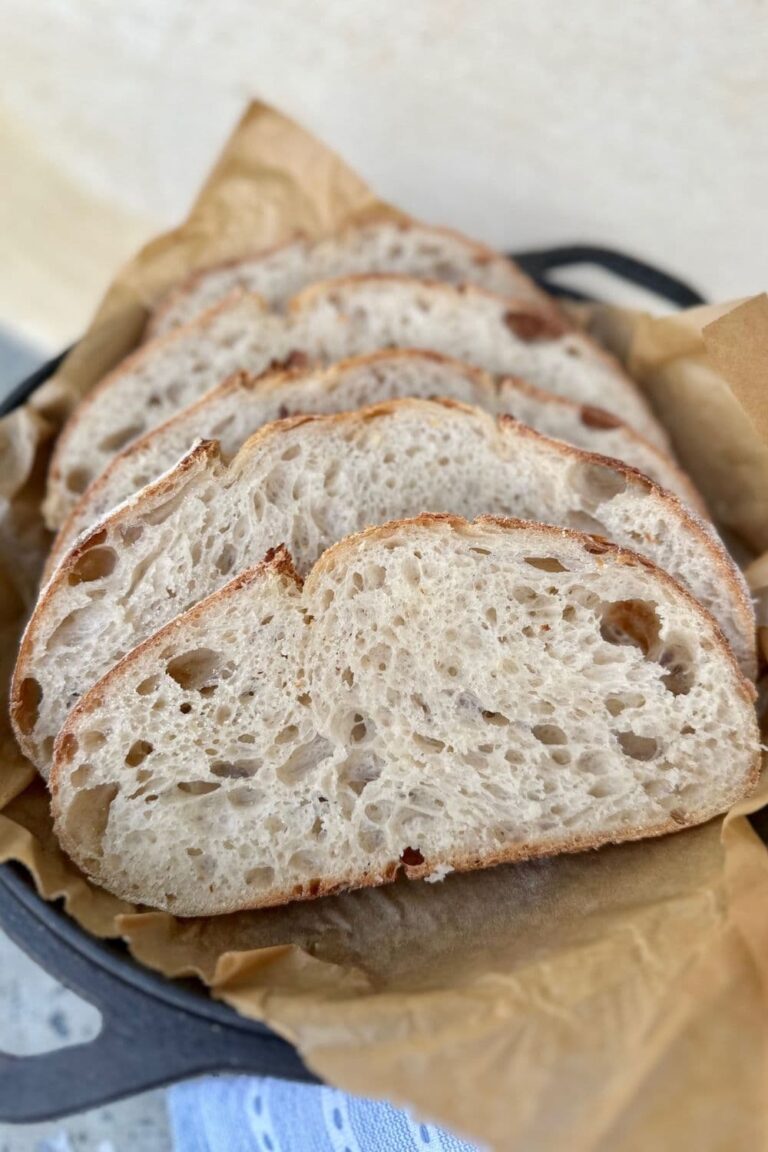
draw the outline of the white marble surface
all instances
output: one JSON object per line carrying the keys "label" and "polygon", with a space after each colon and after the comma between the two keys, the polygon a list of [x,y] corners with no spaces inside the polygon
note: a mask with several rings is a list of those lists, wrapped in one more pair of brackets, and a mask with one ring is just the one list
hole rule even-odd
{"label": "white marble surface", "polygon": [[[21,1056],[87,1041],[98,1033],[101,1018],[95,1009],[56,983],[0,931],[0,1049]],[[0,1124],[0,1152],[170,1152],[171,1144],[163,1091],[156,1091],[63,1120],[27,1125]]]}

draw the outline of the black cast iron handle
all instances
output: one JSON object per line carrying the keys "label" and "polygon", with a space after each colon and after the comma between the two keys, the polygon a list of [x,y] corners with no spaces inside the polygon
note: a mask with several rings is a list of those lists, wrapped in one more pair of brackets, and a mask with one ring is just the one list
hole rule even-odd
{"label": "black cast iron handle", "polygon": [[[40,920],[23,896],[26,890],[33,901],[38,899],[28,882],[4,869],[0,890],[0,921],[9,936],[56,979],[95,1006],[103,1016],[99,1035],[89,1042],[37,1055],[18,1057],[0,1051],[0,1122],[22,1123],[59,1118],[185,1078],[209,1072],[238,1072],[307,1081],[314,1081],[291,1046],[263,1026],[247,1022],[225,1008],[226,1023],[190,1012],[189,1008],[150,997],[141,986],[132,986],[88,958],[73,942],[80,931],[71,921],[74,932],[70,939],[57,935],[52,943],[51,923]],[[111,947],[94,941],[97,947]]]}
{"label": "black cast iron handle", "polygon": [[[564,268],[576,266],[593,266],[607,271],[624,281],[642,288],[681,308],[696,306],[706,302],[699,292],[679,278],[631,255],[604,246],[579,244],[528,250],[510,253],[511,257],[531,276],[552,295],[586,301],[594,298],[570,287],[566,288],[550,280],[547,274]],[[56,371],[69,351],[67,349],[23,380],[0,401],[0,417],[12,411],[26,401],[32,393]]]}
{"label": "black cast iron handle", "polygon": [[685,281],[634,256],[604,246],[579,244],[528,250],[512,253],[512,258],[551,294],[585,301],[595,299],[570,287],[566,288],[549,280],[546,274],[565,268],[577,266],[593,266],[609,272],[619,279],[641,288],[680,308],[694,307],[705,303],[704,297]]}

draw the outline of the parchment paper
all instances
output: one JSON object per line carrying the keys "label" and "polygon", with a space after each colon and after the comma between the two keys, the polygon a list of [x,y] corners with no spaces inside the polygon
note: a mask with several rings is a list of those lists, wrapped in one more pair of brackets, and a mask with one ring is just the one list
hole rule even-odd
{"label": "parchment paper", "polygon": [[[722,820],[665,839],[446,879],[442,884],[406,883],[269,911],[190,921],[130,908],[88,884],[59,852],[51,836],[46,790],[17,751],[5,721],[0,737],[0,858],[23,861],[46,899],[63,896],[70,913],[97,936],[124,935],[139,960],[169,975],[196,974],[244,1014],[264,1020],[297,1045],[309,1066],[325,1079],[352,1092],[393,1100],[490,1146],[531,1152],[697,1148],[701,1152],[768,1148],[768,853],[745,816],[768,801],[768,786]],[[72,403],[137,342],[151,301],[191,268],[282,240],[300,229],[312,235],[389,210],[330,150],[264,105],[250,107],[182,227],[152,243],[119,273],[84,339],[54,382],[0,426],[0,671],[5,688],[47,543],[39,513],[45,465],[56,429]],[[709,326],[707,313],[660,320],[602,309],[591,321],[628,358],[673,433],[676,445],[724,523],[756,552],[768,547],[766,423],[762,406],[768,333],[768,308],[758,299]],[[768,586],[768,557],[751,568],[756,590]]]}

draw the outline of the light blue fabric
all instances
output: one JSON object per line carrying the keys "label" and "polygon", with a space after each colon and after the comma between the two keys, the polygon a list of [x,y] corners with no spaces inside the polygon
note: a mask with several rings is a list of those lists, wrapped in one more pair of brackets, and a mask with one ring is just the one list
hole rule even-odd
{"label": "light blue fabric", "polygon": [[220,1076],[178,1084],[169,1090],[168,1097],[175,1152],[478,1152],[477,1146],[468,1144],[444,1130],[412,1120],[407,1113],[385,1103],[353,1097],[329,1087],[290,1083],[274,1079],[239,1076]]}

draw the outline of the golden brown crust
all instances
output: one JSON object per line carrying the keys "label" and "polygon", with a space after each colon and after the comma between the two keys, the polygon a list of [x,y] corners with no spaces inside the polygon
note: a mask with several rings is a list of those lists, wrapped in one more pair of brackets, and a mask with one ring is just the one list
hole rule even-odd
{"label": "golden brown crust", "polygon": [[[90,550],[103,542],[109,529],[135,509],[135,504],[128,502],[117,511],[107,517],[77,541],[60,563],[49,582],[44,586],[22,637],[11,682],[9,711],[18,744],[25,755],[34,762],[34,749],[22,727],[20,719],[24,703],[22,685],[27,676],[29,663],[40,626],[48,606],[61,586],[67,583],[79,560]],[[217,441],[201,441],[192,448],[173,470],[142,490],[142,500],[161,498],[169,491],[176,491],[182,478],[194,470],[204,468],[221,459]]]}
{"label": "golden brown crust", "polygon": [[[688,509],[677,497],[660,487],[642,473],[626,464],[546,437],[509,416],[496,417],[497,427],[511,426],[519,435],[542,441],[563,456],[613,470],[631,484],[640,486],[660,502],[660,506],[673,511],[676,518],[683,521],[690,532],[714,557],[718,571],[737,609],[742,632],[745,636],[754,631],[754,613],[748,589],[719,540],[696,513]],[[298,415],[265,425],[254,433],[243,445],[229,465],[230,469],[237,470],[255,446],[263,440],[304,424],[319,422],[338,425],[357,420],[372,420],[390,415],[407,407],[426,407],[436,404],[477,416],[478,410],[454,400],[395,399],[354,412],[323,415]],[[56,589],[66,580],[83,548],[93,547],[89,534],[61,562],[42,594],[26,632],[14,674],[14,687],[24,679],[25,665],[39,621]],[[139,494],[138,500],[153,499],[179,484],[179,478],[203,460],[220,459],[218,443],[204,441],[189,453],[172,472],[166,474]],[[100,521],[99,532],[119,524],[126,516],[135,514],[136,502],[128,502]],[[12,716],[17,717],[21,706],[14,694]],[[750,658],[756,664],[755,647],[753,643]],[[28,756],[31,745],[22,746]]]}
{"label": "golden brown crust", "polygon": [[85,693],[69,713],[66,721],[56,739],[54,757],[49,783],[52,794],[51,810],[56,815],[56,788],[61,747],[73,735],[71,730],[77,719],[91,708],[101,704],[105,693],[120,676],[125,668],[129,668],[153,648],[161,649],[179,630],[206,613],[212,603],[222,603],[236,595],[244,588],[257,583],[268,575],[276,575],[295,585],[300,591],[304,583],[285,544],[281,544],[268,550],[263,560],[256,565],[240,573],[225,585],[176,617],[143,641],[118,661],[102,678]]}
{"label": "golden brown crust", "polygon": [[[256,294],[237,289],[221,301],[185,325],[142,345],[112,369],[83,399],[72,414],[59,435],[50,464],[46,507],[48,514],[55,503],[53,496],[62,486],[62,457],[74,429],[97,398],[111,386],[119,375],[131,370],[145,358],[151,358],[157,348],[173,342],[179,335],[195,328],[204,328],[221,312],[246,296],[259,304],[263,312],[269,315],[270,309],[263,299]],[[552,315],[546,304],[518,302],[472,285],[455,285],[436,280],[420,279],[416,281],[435,290],[493,301],[501,310],[507,324],[513,316],[529,318],[524,322],[550,333],[552,339],[566,335],[570,330],[561,314]],[[328,285],[336,284],[340,286],[366,280],[384,281],[402,285],[413,285],[414,278],[384,274],[346,276],[337,280],[323,281],[304,289],[287,302],[286,314],[295,315],[315,296],[328,291]],[[584,332],[574,330],[574,334],[590,349],[593,357],[602,361],[640,398],[644,399],[634,383],[619,363]],[[654,419],[651,409],[647,405],[649,419]]]}
{"label": "golden brown crust", "polygon": [[[579,404],[572,400],[547,391],[514,376],[495,377],[481,369],[437,352],[415,349],[384,349],[371,353],[347,358],[327,368],[292,365],[267,370],[257,375],[242,371],[233,374],[182,411],[185,417],[205,409],[234,391],[269,392],[284,387],[286,383],[308,377],[331,382],[356,368],[381,362],[400,361],[405,364],[424,361],[449,367],[469,380],[480,393],[484,390],[499,398],[506,388],[530,397],[540,403],[559,407],[580,416],[588,427],[618,430],[629,439],[639,444],[659,461],[659,465],[674,474],[679,489],[685,492],[687,502],[705,517],[709,515],[705,503],[690,479],[674,461],[634,429],[603,409]],[[49,553],[43,575],[43,583],[47,582],[71,541],[73,528],[81,517],[82,512],[105,487],[114,471],[124,460],[143,451],[148,441],[172,427],[182,413],[177,413],[136,439],[116,455],[104,471],[89,485],[63,523]]]}

